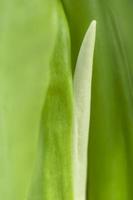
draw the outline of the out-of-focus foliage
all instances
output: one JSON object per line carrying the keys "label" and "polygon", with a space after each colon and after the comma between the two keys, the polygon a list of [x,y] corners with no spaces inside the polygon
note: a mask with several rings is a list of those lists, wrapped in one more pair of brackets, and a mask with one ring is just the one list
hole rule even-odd
{"label": "out-of-focus foliage", "polygon": [[30,200],[36,199],[39,200],[73,200],[73,190],[72,151],[72,140],[73,106],[72,83],[71,65],[70,44],[70,38],[68,26],[64,12],[60,3],[57,6],[58,20],[58,24],[57,35],[54,49],[50,64],[50,79],[48,87],[47,93],[42,112],[42,117],[40,120],[40,140],[38,144],[39,154],[37,158],[37,170],[35,170],[36,176],[31,193]]}
{"label": "out-of-focus foliage", "polygon": [[72,70],[74,71],[78,54],[83,37],[92,19],[97,20],[97,35],[93,71],[92,92],[90,126],[90,135],[88,153],[88,172],[86,192],[86,199],[91,200],[133,200],[133,194],[132,190],[133,180],[133,102],[132,94],[133,76],[133,28],[132,24],[133,14],[133,2],[129,0],[61,0],[64,10],[59,1],[41,0],[22,1],[14,0],[1,0],[0,3],[0,199],[5,200],[73,200],[73,168],[72,153],[73,149],[72,144],[73,102],[71,68],[71,59],[72,61]]}
{"label": "out-of-focus foliage", "polygon": [[[86,24],[90,22],[92,18],[97,20],[97,37],[95,50],[92,89],[92,98],[90,130],[90,137],[88,163],[88,180],[87,195],[89,200],[101,200],[105,199],[112,200],[129,200],[133,198],[132,186],[133,184],[133,125],[132,121],[133,117],[133,99],[132,95],[133,79],[133,39],[132,41],[133,29],[132,23],[133,15],[133,2],[124,0],[100,0],[81,0],[77,1],[73,0],[63,0],[69,23],[70,23],[72,42],[72,49],[77,49],[71,52],[75,63],[79,45],[82,39],[82,34],[85,30]],[[82,29],[81,32],[76,29]]]}
{"label": "out-of-focus foliage", "polygon": [[69,24],[70,31],[71,35],[72,47],[71,53],[72,51],[72,67],[73,71],[76,65],[77,58],[80,47],[85,33],[86,32],[88,27],[90,23],[91,22],[89,13],[87,12],[89,11],[88,0],[77,0],[79,1],[73,0],[62,0],[63,6],[64,4],[64,8]]}
{"label": "out-of-focus foliage", "polygon": [[[69,33],[64,15],[63,10],[58,1],[40,0],[22,1],[12,0],[8,2],[3,0],[0,3],[0,94],[0,199],[5,200],[26,200],[30,199],[35,200],[72,199],[71,172],[71,142],[72,94],[71,77]],[[48,98],[50,101],[48,104]],[[65,180],[69,180],[69,183]]]}

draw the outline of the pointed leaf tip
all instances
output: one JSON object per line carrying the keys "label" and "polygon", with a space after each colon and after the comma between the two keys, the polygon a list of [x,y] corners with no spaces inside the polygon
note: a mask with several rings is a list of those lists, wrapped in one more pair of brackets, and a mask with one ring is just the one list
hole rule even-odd
{"label": "pointed leaf tip", "polygon": [[90,111],[91,97],[91,92],[92,72],[93,58],[95,42],[96,32],[96,21],[94,20],[89,27],[86,33],[82,44],[81,47],[77,61],[74,77],[74,99],[75,103],[74,108],[74,149],[73,155],[74,161],[74,199],[77,200],[85,200],[86,192],[86,188],[87,166],[87,152],[88,148],[89,132]]}

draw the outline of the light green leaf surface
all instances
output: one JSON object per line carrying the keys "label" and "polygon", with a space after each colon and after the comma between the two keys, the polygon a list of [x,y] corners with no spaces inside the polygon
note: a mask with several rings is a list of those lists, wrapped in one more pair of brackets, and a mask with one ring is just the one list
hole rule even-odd
{"label": "light green leaf surface", "polygon": [[58,24],[56,41],[53,54],[51,59],[50,72],[50,81],[48,87],[47,93],[43,108],[40,127],[40,140],[38,144],[38,153],[36,163],[36,167],[33,176],[33,184],[31,188],[30,200],[69,200],[73,200],[73,185],[72,162],[72,136],[73,114],[73,104],[72,83],[71,66],[70,43],[70,38],[69,31],[66,19],[64,12],[60,3],[59,2],[57,7],[58,19]]}
{"label": "light green leaf surface", "polygon": [[[71,72],[71,58],[72,60],[72,69],[74,70],[81,43],[88,26],[92,19],[96,19],[97,23],[97,37],[95,50],[94,63],[92,86],[92,94],[90,120],[87,187],[86,199],[91,200],[133,200],[133,124],[132,120],[133,112],[133,100],[132,96],[133,74],[133,28],[132,24],[133,14],[133,4],[131,0],[62,0],[69,25],[68,27],[60,1],[46,0],[34,0],[28,1],[8,0],[1,0],[0,3],[0,199],[5,200],[73,200],[73,177],[72,165],[73,167],[72,155],[73,151],[72,146],[73,102]],[[89,140],[86,140],[84,153],[83,160],[86,153],[86,147]],[[86,187],[81,185],[78,192]],[[90,105],[90,100],[88,100],[88,110]],[[88,87],[88,96],[91,90]],[[70,56],[70,49],[72,48],[71,52],[72,58]],[[84,179],[86,175],[84,173],[82,177]]]}
{"label": "light green leaf surface", "polygon": [[33,1],[19,1],[15,0],[7,1],[2,0],[0,3],[0,76],[0,200],[27,200],[27,197],[31,183],[31,179],[33,172],[39,135],[40,129],[40,121],[45,97],[49,80],[49,64],[53,50],[57,31],[57,6],[55,2],[45,0]]}
{"label": "light green leaf surface", "polygon": [[87,173],[87,161],[89,133],[90,112],[91,92],[92,73],[93,57],[95,43],[96,27],[96,23],[97,22],[93,21],[90,26],[84,38],[79,54],[76,66],[74,77],[74,94],[75,106],[74,123],[73,144],[74,152],[73,156],[74,164],[74,171],[73,169],[74,177],[74,199],[77,200],[86,200],[86,195]]}

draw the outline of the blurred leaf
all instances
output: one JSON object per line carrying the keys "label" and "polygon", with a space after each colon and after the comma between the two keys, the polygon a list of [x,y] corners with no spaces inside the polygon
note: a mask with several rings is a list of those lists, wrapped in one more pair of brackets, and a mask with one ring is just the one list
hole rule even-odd
{"label": "blurred leaf", "polygon": [[33,171],[35,159],[35,155],[37,146],[40,128],[40,120],[45,97],[47,90],[49,79],[49,64],[53,50],[57,31],[57,11],[55,2],[44,0],[34,1],[36,0],[28,1],[22,1],[12,0],[8,2],[3,0],[0,3],[0,22],[1,26],[0,37],[0,110],[0,199],[7,200],[22,200],[27,199],[27,195],[29,188]]}
{"label": "blurred leaf", "polygon": [[87,2],[87,0],[77,0],[79,1],[73,0],[62,0],[63,6],[64,4],[64,9],[66,13],[66,14],[69,24],[71,36],[72,46],[72,67],[73,71],[76,65],[76,62],[77,58],[80,48],[84,35],[90,23],[88,16],[88,6],[86,6]]}
{"label": "blurred leaf", "polygon": [[[88,167],[88,200],[101,200],[105,199],[112,200],[123,200],[132,199],[133,197],[132,187],[133,183],[133,122],[132,124],[133,108],[132,88],[133,82],[133,39],[132,41],[133,29],[132,23],[133,15],[133,2],[124,0],[100,0],[102,1],[94,0],[79,0],[78,2],[74,0],[63,0],[71,30],[72,44],[72,49],[77,49],[71,53],[75,62],[77,53],[82,36],[81,32],[84,32],[87,21],[89,23],[92,19],[96,19],[97,23],[97,37],[95,50],[92,89],[92,103],[91,110],[89,154]],[[83,30],[78,32],[78,28]]]}
{"label": "blurred leaf", "polygon": [[[133,67],[132,69],[133,59],[131,62],[131,52],[133,52],[132,39],[131,34],[133,31],[129,23],[131,14],[129,7],[132,5],[128,2],[122,1],[111,1],[105,2],[104,0],[102,4],[95,3],[95,10],[94,14],[98,22],[97,37],[94,65],[94,70],[92,88],[92,108],[90,130],[89,162],[88,181],[88,199],[97,200],[97,199],[101,200],[105,199],[112,200],[125,200],[133,198],[132,187],[133,182],[131,177],[133,176],[132,171],[133,164],[132,160],[133,150],[133,138],[132,136],[133,132],[132,115],[133,111],[132,96],[132,79]],[[127,29],[130,34],[126,35]]]}
{"label": "blurred leaf", "polygon": [[73,200],[73,188],[72,159],[72,132],[73,114],[72,77],[71,72],[70,39],[69,31],[67,22],[61,4],[57,3],[58,22],[57,35],[54,49],[53,54],[51,59],[50,72],[50,80],[46,97],[43,107],[40,128],[40,139],[38,143],[38,153],[36,163],[36,167],[34,171],[33,178],[30,195],[29,199],[32,200]]}

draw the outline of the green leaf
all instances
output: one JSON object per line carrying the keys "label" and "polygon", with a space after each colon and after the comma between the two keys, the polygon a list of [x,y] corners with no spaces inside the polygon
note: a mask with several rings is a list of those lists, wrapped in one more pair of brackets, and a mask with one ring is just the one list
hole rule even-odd
{"label": "green leaf", "polygon": [[133,82],[133,39],[132,41],[133,29],[132,23],[133,15],[133,5],[132,1],[118,0],[100,0],[102,1],[94,0],[79,0],[78,2],[75,0],[63,0],[68,20],[70,25],[72,41],[72,48],[77,50],[72,52],[73,58],[75,62],[78,49],[80,45],[79,44],[82,39],[82,34],[77,30],[80,26],[81,32],[84,32],[87,21],[89,23],[92,19],[96,19],[97,23],[97,37],[95,50],[92,89],[92,99],[90,123],[90,133],[88,157],[88,185],[87,198],[90,200],[101,200],[105,199],[112,200],[125,200],[133,198],[132,186],[133,184],[133,136],[133,122],[132,124],[133,108],[132,88]]}
{"label": "green leaf", "polygon": [[49,64],[55,43],[55,39],[57,34],[57,11],[55,2],[50,2],[46,0],[33,1],[22,1],[12,0],[8,2],[2,0],[0,3],[0,21],[1,25],[0,38],[0,111],[0,198],[4,200],[22,200],[27,199],[27,195],[29,189],[35,161],[35,157],[38,141],[40,129],[40,120],[45,97],[47,90],[49,79]]}
{"label": "green leaf", "polygon": [[57,35],[54,49],[53,54],[51,59],[50,72],[50,81],[48,87],[46,98],[43,106],[42,115],[40,121],[40,139],[38,143],[38,152],[36,162],[36,166],[33,174],[33,178],[31,182],[31,189],[29,195],[29,200],[73,200],[73,189],[72,154],[72,138],[73,116],[73,105],[72,82],[71,66],[70,43],[70,38],[68,26],[64,12],[62,7],[60,3],[57,3],[58,22]]}
{"label": "green leaf", "polygon": [[[132,39],[131,37],[132,29],[129,24],[131,14],[130,9],[127,12],[127,6],[131,6],[130,2],[126,3],[123,1],[111,2],[110,0],[107,4],[104,0],[101,6],[97,2],[95,11],[91,12],[95,15],[98,22],[97,37],[94,65],[94,73],[92,87],[92,108],[90,128],[90,134],[89,157],[88,163],[89,167],[88,174],[88,199],[93,200],[101,200],[105,199],[112,200],[123,200],[132,199],[133,195],[132,190],[132,174],[133,164],[132,159],[133,151],[132,144],[133,140],[132,136],[133,130],[133,125],[131,121],[133,112],[132,99],[132,78],[133,70],[132,66],[133,60],[131,60],[131,53],[133,50],[131,47]],[[127,29],[130,35],[126,36]]]}
{"label": "green leaf", "polygon": [[86,192],[87,170],[87,157],[89,133],[90,110],[91,94],[92,71],[94,49],[95,43],[96,27],[96,23],[97,22],[93,21],[90,26],[84,38],[79,54],[75,71],[74,78],[74,92],[75,106],[74,121],[73,146],[74,150],[73,155],[74,165],[74,169],[73,173],[74,175],[74,199],[77,200],[85,200],[86,198]]}

